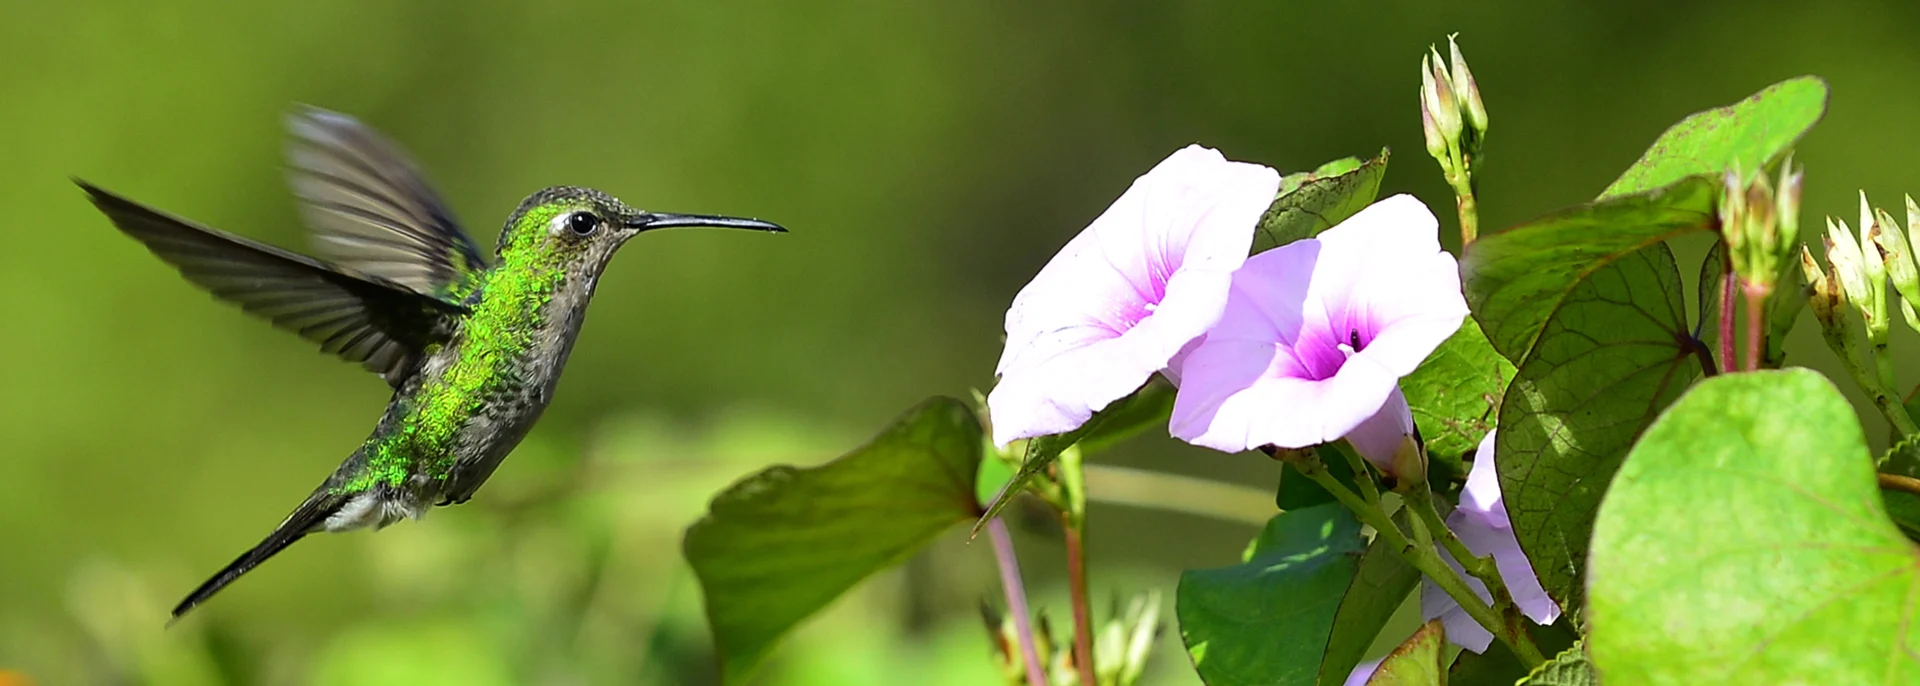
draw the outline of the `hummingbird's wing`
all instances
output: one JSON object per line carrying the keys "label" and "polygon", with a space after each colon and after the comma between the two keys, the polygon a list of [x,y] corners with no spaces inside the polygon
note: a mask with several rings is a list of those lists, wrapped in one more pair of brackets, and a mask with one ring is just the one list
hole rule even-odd
{"label": "hummingbird's wing", "polygon": [[153,253],[177,268],[188,280],[250,312],[322,345],[322,350],[364,365],[397,386],[410,374],[422,348],[447,338],[452,318],[468,313],[463,305],[425,295],[372,275],[354,274],[297,254],[170,216],[79,180],[75,180],[120,230],[145,244]]}
{"label": "hummingbird's wing", "polygon": [[486,265],[478,249],[406,154],[397,146],[350,116],[305,106],[288,117],[290,184],[301,200],[305,217],[314,232],[314,247],[323,257],[354,270],[383,278],[419,292],[457,301],[471,293]]}

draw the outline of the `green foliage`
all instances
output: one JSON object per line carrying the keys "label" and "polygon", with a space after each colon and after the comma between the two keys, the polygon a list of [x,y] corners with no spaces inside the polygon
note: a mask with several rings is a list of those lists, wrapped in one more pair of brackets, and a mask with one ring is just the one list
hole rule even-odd
{"label": "green foliage", "polygon": [[982,455],[982,430],[970,409],[960,400],[936,397],[907,412],[871,442],[827,464],[815,468],[773,467],[740,481],[714,498],[708,515],[686,531],[684,553],[701,582],[710,623],[729,683],[744,680],[784,633],[872,573],[900,562],[947,528],[979,515],[974,482]]}
{"label": "green foliage", "polygon": [[1446,683],[1446,667],[1443,662],[1445,644],[1444,627],[1438,619],[1426,623],[1404,642],[1387,655],[1367,682],[1367,686],[1440,686]]}
{"label": "green foliage", "polygon": [[[1333,494],[1298,471],[1294,464],[1282,460],[1283,467],[1275,498],[1275,506],[1283,512],[1336,501]],[[1337,480],[1350,489],[1358,489],[1352,465],[1350,446],[1342,443],[1333,443],[1312,449],[1319,452],[1326,469]]]}
{"label": "green foliage", "polygon": [[1385,174],[1390,151],[1383,148],[1379,155],[1363,162],[1351,157],[1327,163],[1313,171],[1285,175],[1276,199],[1257,223],[1252,252],[1257,253],[1316,235],[1374,203]]}
{"label": "green foliage", "polygon": [[1494,427],[1494,411],[1516,371],[1512,364],[1494,351],[1477,322],[1469,317],[1458,331],[1431,354],[1414,373],[1401,380],[1400,385],[1432,460],[1449,467],[1457,475],[1463,476],[1461,458],[1475,449],[1486,433]]}
{"label": "green foliage", "polygon": [[[1697,338],[1707,350],[1717,352],[1720,348],[1719,312],[1722,305],[1724,282],[1728,269],[1726,249],[1724,240],[1716,239],[1701,263],[1697,285]],[[1730,366],[1730,361],[1716,361]],[[1737,297],[1733,304],[1738,305],[1739,301]]]}
{"label": "green foliage", "polygon": [[[1319,684],[1340,684],[1361,660],[1364,654],[1401,604],[1418,585],[1420,573],[1377,538],[1361,556],[1356,573],[1339,607],[1319,670]],[[1404,510],[1395,519],[1396,524],[1405,526]]]}
{"label": "green foliage", "polygon": [[1504,400],[1496,448],[1504,501],[1515,533],[1547,592],[1571,613],[1580,606],[1581,577],[1594,515],[1611,477],[1639,432],[1703,371],[1686,318],[1679,274],[1668,248],[1656,244],[1611,263],[1576,285],[1549,321],[1530,357],[1522,364]]}
{"label": "green foliage", "polygon": [[1025,454],[1018,472],[998,491],[974,525],[973,533],[977,534],[981,526],[999,514],[1032,479],[1053,464],[1065,450],[1078,444],[1084,454],[1112,445],[1154,426],[1164,426],[1171,416],[1175,393],[1172,386],[1156,375],[1140,389],[1096,413],[1080,427],[1070,432],[1033,438],[1027,441]]}
{"label": "green foliage", "polygon": [[1645,153],[1601,194],[1602,199],[1664,187],[1692,176],[1720,174],[1735,166],[1750,172],[1761,168],[1789,149],[1824,115],[1828,94],[1826,83],[1817,77],[1804,76],[1777,83],[1737,103],[1692,115],[1666,130]]}
{"label": "green foliage", "polygon": [[[1497,685],[1504,686],[1517,683],[1528,677],[1531,672],[1505,644],[1497,640],[1492,642],[1484,653],[1460,652],[1449,671],[1450,682],[1464,686]],[[1564,616],[1552,626],[1526,625],[1532,640],[1547,655],[1559,655],[1579,642],[1579,634],[1571,627],[1571,618]]]}
{"label": "green foliage", "polygon": [[1709,228],[1714,220],[1714,195],[1718,186],[1710,178],[1698,177],[1647,193],[1612,198],[1576,206],[1477,240],[1466,248],[1462,261],[1466,297],[1474,315],[1495,349],[1518,365],[1530,350],[1552,313],[1580,282],[1613,261],[1676,236]]}
{"label": "green foliage", "polygon": [[1182,638],[1203,681],[1216,686],[1259,684],[1311,686],[1318,681],[1320,664],[1347,591],[1354,581],[1365,544],[1353,514],[1338,504],[1325,504],[1279,514],[1270,520],[1241,565],[1217,569],[1183,571],[1176,592],[1176,610]]}
{"label": "green foliage", "polygon": [[1577,644],[1561,652],[1545,664],[1535,670],[1522,682],[1520,686],[1599,686],[1598,676],[1582,644]]}
{"label": "green foliage", "polygon": [[1888,520],[1878,495],[1865,437],[1852,409],[1831,382],[1811,370],[1792,370],[1721,376],[1699,384],[1654,424],[1627,459],[1596,521],[1591,565],[1589,650],[1608,683],[1663,684],[1732,683],[1908,683],[1920,678],[1920,658],[1909,649],[1920,637],[1912,621],[1920,575],[1915,549]]}

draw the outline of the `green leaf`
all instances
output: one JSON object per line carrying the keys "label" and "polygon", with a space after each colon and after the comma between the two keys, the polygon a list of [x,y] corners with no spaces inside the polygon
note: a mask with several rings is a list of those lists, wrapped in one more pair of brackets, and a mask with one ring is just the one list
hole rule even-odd
{"label": "green leaf", "polygon": [[977,535],[982,526],[995,517],[1032,478],[1052,465],[1066,449],[1080,443],[1083,456],[1127,439],[1150,427],[1165,425],[1170,418],[1175,394],[1174,387],[1156,374],[1140,389],[1096,413],[1082,426],[1068,433],[1037,437],[1028,441],[1020,470],[991,500],[984,513],[973,525],[972,535]]}
{"label": "green leaf", "polygon": [[[1283,512],[1305,508],[1326,503],[1337,502],[1332,493],[1299,472],[1292,463],[1283,460],[1280,481],[1276,493],[1275,506]],[[1360,492],[1348,455],[1349,447],[1340,443],[1331,443],[1310,448],[1318,452],[1330,475],[1353,492]]]}
{"label": "green leaf", "polygon": [[1315,684],[1336,616],[1358,570],[1360,555],[1365,546],[1357,520],[1340,504],[1327,504],[1283,513],[1271,519],[1256,542],[1246,564],[1217,569],[1184,571],[1176,592],[1176,610],[1182,638],[1203,682],[1217,686],[1256,684],[1280,686]]}
{"label": "green leaf", "polygon": [[874,572],[898,564],[943,531],[978,515],[974,481],[983,450],[982,428],[965,402],[936,396],[906,413],[869,443],[827,464],[810,468],[776,466],[743,479],[715,497],[706,516],[687,530],[683,552],[701,583],[707,613],[728,683],[742,682],[787,631]]}
{"label": "green leaf", "polygon": [[1920,560],[1915,549],[1886,518],[1862,429],[1851,406],[1825,377],[1808,369],[1722,375],[1701,383],[1654,423],[1626,460],[1596,522],[1591,563],[1588,649],[1608,684],[1890,684],[1920,681],[1920,626],[1912,621],[1920,599]]}
{"label": "green leaf", "polygon": [[[1908,492],[1882,488],[1881,492],[1890,518],[1911,540],[1920,540],[1920,496]],[[1920,478],[1920,436],[1913,436],[1899,442],[1892,447],[1889,452],[1877,461],[1879,471],[1894,475]]]}
{"label": "green leaf", "polygon": [[1440,686],[1445,683],[1446,670],[1442,660],[1445,646],[1444,627],[1440,620],[1436,619],[1427,622],[1409,638],[1386,656],[1367,682],[1367,686]]}
{"label": "green leaf", "polygon": [[1456,333],[1435,350],[1413,373],[1402,380],[1400,385],[1432,460],[1448,465],[1456,475],[1463,476],[1462,458],[1476,449],[1484,435],[1495,426],[1494,410],[1516,370],[1512,364],[1494,350],[1475,321],[1467,318]]}
{"label": "green leaf", "polygon": [[[1497,685],[1505,686],[1518,683],[1529,675],[1529,670],[1504,643],[1496,640],[1491,643],[1485,653],[1480,654],[1464,651],[1459,654],[1449,672],[1450,682],[1464,686]],[[1557,654],[1575,645],[1580,635],[1571,627],[1571,618],[1564,616],[1552,626],[1542,626],[1524,623],[1537,647],[1547,654]]]}
{"label": "green leaf", "polygon": [[1671,253],[1664,244],[1656,244],[1607,265],[1574,288],[1548,323],[1530,357],[1520,367],[1504,399],[1495,446],[1504,499],[1517,538],[1548,593],[1570,614],[1581,606],[1581,579],[1594,515],[1611,478],[1636,436],[1703,371],[1687,322],[1681,280]]}
{"label": "green leaf", "polygon": [[1299,240],[1312,237],[1372,204],[1376,198],[1385,173],[1390,151],[1384,148],[1378,156],[1364,162],[1352,157],[1331,162],[1311,172],[1298,173],[1285,176],[1275,201],[1258,221],[1251,253],[1258,253]]}
{"label": "green leaf", "polygon": [[1691,176],[1723,173],[1736,164],[1749,172],[1761,168],[1789,149],[1823,116],[1828,96],[1827,84],[1817,77],[1804,76],[1777,83],[1733,105],[1697,113],[1676,124],[1662,134],[1642,156],[1601,194],[1602,199],[1666,186]]}
{"label": "green leaf", "polygon": [[1533,671],[1525,680],[1521,682],[1521,686],[1599,686],[1599,678],[1582,644],[1576,643]]}
{"label": "green leaf", "polygon": [[1524,359],[1549,317],[1579,282],[1616,260],[1680,234],[1707,229],[1715,219],[1713,204],[1717,185],[1703,176],[1648,193],[1615,198],[1579,206],[1476,240],[1465,249],[1462,264],[1466,296],[1473,314],[1495,349],[1518,365]]}
{"label": "green leaf", "polygon": [[[1727,261],[1724,241],[1716,239],[1702,262],[1697,283],[1697,298],[1698,308],[1696,314],[1698,338],[1707,349],[1714,353],[1718,362],[1726,364],[1718,359],[1720,349],[1720,310],[1723,293],[1723,281],[1727,271]],[[1782,299],[1802,299],[1795,297]]]}
{"label": "green leaf", "polygon": [[[1340,604],[1319,670],[1319,683],[1325,685],[1342,684],[1397,609],[1418,584],[1421,574],[1385,544],[1376,539],[1360,558],[1358,569]],[[1405,525],[1404,509],[1394,517],[1397,524]]]}

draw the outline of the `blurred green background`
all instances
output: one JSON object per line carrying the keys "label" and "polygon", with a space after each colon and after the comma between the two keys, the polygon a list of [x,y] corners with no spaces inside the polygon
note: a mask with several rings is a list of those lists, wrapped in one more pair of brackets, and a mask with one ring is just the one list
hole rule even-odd
{"label": "blurred green background", "polygon": [[[1175,148],[1196,141],[1288,171],[1393,146],[1387,192],[1415,192],[1435,207],[1452,233],[1451,201],[1419,138],[1417,64],[1427,45],[1458,31],[1492,115],[1481,189],[1483,227],[1500,227],[1593,196],[1674,120],[1803,72],[1826,76],[1835,91],[1827,119],[1804,144],[1808,227],[1823,213],[1853,218],[1858,187],[1889,208],[1920,186],[1918,5],[1892,2],[1509,3],[1067,2],[424,3],[365,0],[289,3],[80,1],[0,7],[0,205],[8,209],[0,286],[0,664],[45,684],[713,683],[716,672],[694,581],[679,557],[679,534],[720,486],[770,463],[817,463],[853,446],[921,397],[989,386],[1005,304],[1030,275],[1140,174]],[[762,216],[793,228],[789,236],[671,231],[632,243],[605,278],[565,382],[541,425],[471,504],[373,534],[310,537],[168,631],[164,611],[188,589],[258,539],[366,435],[388,395],[379,379],[205,296],[107,224],[67,180],[71,174],[212,225],[291,247],[306,240],[280,173],[281,117],[297,101],[353,113],[409,148],[483,244],[524,195],[553,183],[598,186],[647,209]],[[900,569],[883,574],[801,629],[761,674],[760,684],[994,684],[976,602],[997,595],[988,548],[955,533]],[[1235,563],[1252,525],[1096,504],[1089,541],[1096,599],[1156,587],[1170,591],[1180,569]],[[1104,459],[1270,489],[1278,470],[1263,457],[1218,455],[1165,440],[1142,440]],[[1019,541],[1038,602],[1065,618],[1061,545],[1045,526],[1028,526]],[[1149,683],[1196,684],[1170,625]],[[1789,351],[1825,367],[1829,357],[1804,323]]]}

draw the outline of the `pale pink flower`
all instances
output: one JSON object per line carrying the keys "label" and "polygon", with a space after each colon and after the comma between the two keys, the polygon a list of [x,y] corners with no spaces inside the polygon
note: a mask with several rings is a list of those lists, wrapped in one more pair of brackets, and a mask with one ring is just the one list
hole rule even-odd
{"label": "pale pink flower", "polygon": [[[1446,524],[1473,554],[1493,556],[1500,576],[1516,605],[1527,617],[1542,625],[1549,625],[1559,618],[1560,609],[1544,590],[1518,543],[1503,505],[1500,484],[1495,465],[1495,432],[1489,432],[1479,446],[1457,509],[1447,517]],[[1440,618],[1445,626],[1448,640],[1475,653],[1484,652],[1494,637],[1470,617],[1459,604],[1429,579],[1422,582],[1422,610],[1424,619]],[[1492,602],[1491,594],[1480,580],[1463,574],[1467,583],[1483,601]],[[1439,553],[1457,572],[1463,569],[1442,546]]]}
{"label": "pale pink flower", "polygon": [[995,443],[1003,446],[1014,440],[1072,431],[1105,406],[1133,392],[1220,318],[1233,272],[1246,261],[1256,223],[1278,193],[1279,175],[1267,166],[1227,161],[1219,152],[1195,145],[1179,150],[1141,177],[1086,229],[1070,241],[1015,298],[1006,318],[1007,341],[997,372],[1001,380],[987,399]]}
{"label": "pale pink flower", "polygon": [[1455,259],[1439,248],[1436,218],[1419,200],[1399,194],[1376,203],[1319,235],[1254,256],[1234,275],[1225,310],[1215,328],[1173,364],[1181,383],[1171,421],[1172,434],[1195,444],[1233,453],[1266,445],[1297,449],[1347,437],[1359,452],[1386,470],[1401,439],[1413,432],[1412,418],[1397,383],[1458,329],[1467,313]]}

